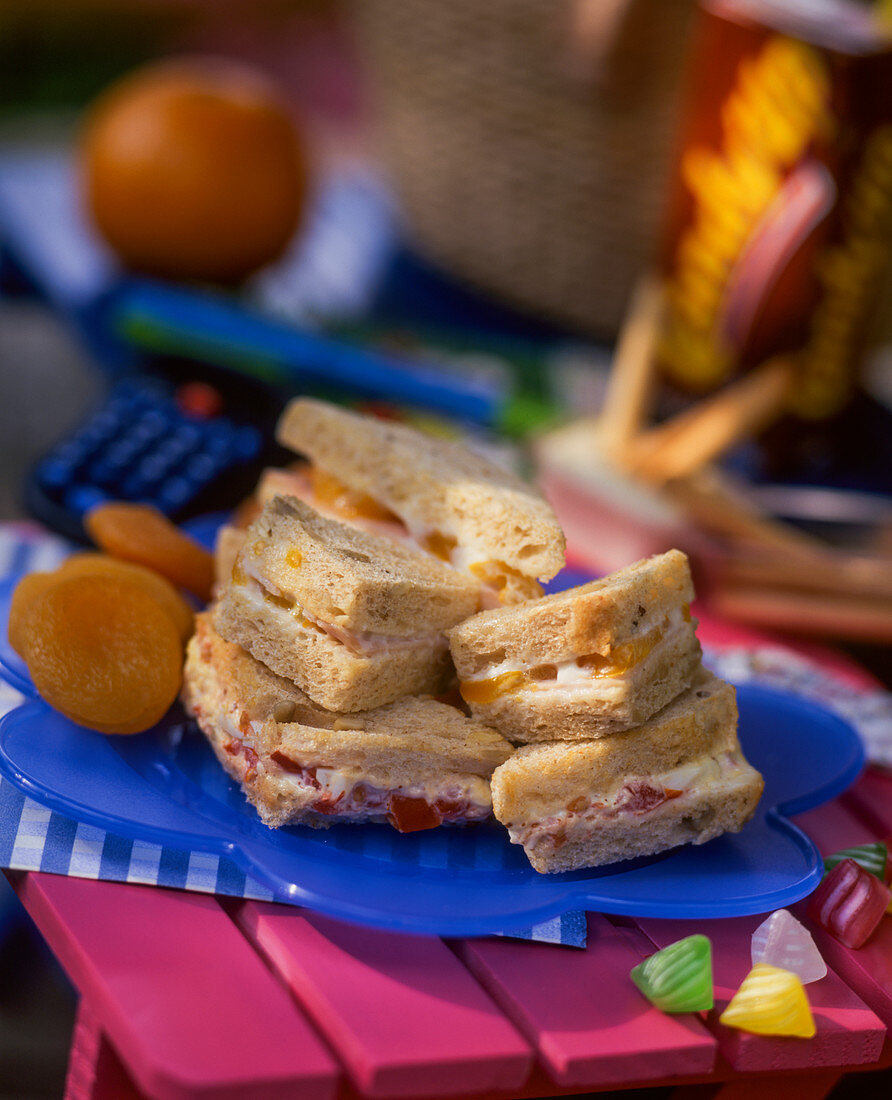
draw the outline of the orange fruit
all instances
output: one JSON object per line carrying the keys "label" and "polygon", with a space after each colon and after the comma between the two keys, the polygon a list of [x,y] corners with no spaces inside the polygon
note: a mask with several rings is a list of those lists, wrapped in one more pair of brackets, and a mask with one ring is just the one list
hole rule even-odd
{"label": "orange fruit", "polygon": [[220,58],[188,57],[151,63],[121,79],[100,96],[86,115],[79,146],[85,204],[99,231],[127,268],[161,278],[229,284],[239,281],[281,254],[297,229],[305,203],[307,174],[300,136],[272,80],[243,63]]}

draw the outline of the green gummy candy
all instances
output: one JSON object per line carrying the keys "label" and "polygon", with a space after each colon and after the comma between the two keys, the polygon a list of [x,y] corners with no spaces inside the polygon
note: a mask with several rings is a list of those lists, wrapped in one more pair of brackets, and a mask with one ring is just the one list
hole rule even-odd
{"label": "green gummy candy", "polygon": [[632,970],[630,977],[641,992],[650,1002],[666,1013],[679,1013],[711,1010],[714,1004],[711,953],[711,943],[705,935],[696,934],[678,941],[650,956]]}
{"label": "green gummy candy", "polygon": [[876,876],[881,882],[885,883],[885,879],[888,851],[886,844],[882,842],[877,842],[847,849],[836,852],[824,859],[825,873],[829,871],[844,859],[851,858],[867,872]]}

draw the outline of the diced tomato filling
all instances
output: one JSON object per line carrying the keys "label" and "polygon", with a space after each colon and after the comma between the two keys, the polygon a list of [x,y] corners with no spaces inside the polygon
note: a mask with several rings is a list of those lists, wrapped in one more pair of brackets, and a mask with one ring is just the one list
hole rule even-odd
{"label": "diced tomato filling", "polygon": [[291,774],[299,776],[302,783],[318,791],[319,795],[312,807],[313,811],[321,814],[350,813],[362,809],[371,814],[384,813],[395,829],[405,833],[435,828],[445,821],[458,821],[481,818],[488,814],[488,807],[478,807],[462,799],[437,798],[432,805],[426,798],[385,791],[358,781],[348,793],[343,790],[335,797],[317,779],[315,767],[302,765],[278,750],[271,753],[270,759]]}
{"label": "diced tomato filling", "polygon": [[242,741],[235,739],[231,739],[224,744],[224,748],[227,753],[235,758],[243,757],[246,765],[245,779],[251,779],[255,775],[259,759],[258,755],[253,748]]}
{"label": "diced tomato filling", "polygon": [[649,812],[668,800],[663,787],[656,787],[644,781],[635,780],[625,786],[622,790],[614,805],[614,809],[617,813],[621,812],[639,814]]}
{"label": "diced tomato filling", "polygon": [[585,796],[579,796],[567,805],[568,813],[583,814],[595,811],[603,816],[612,817],[622,814],[641,814],[650,812],[666,802],[682,796],[684,790],[657,786],[642,780],[634,780],[623,787],[612,806],[606,807],[604,803],[589,801]]}
{"label": "diced tomato filling", "polygon": [[390,800],[388,819],[395,828],[402,833],[420,831],[437,827],[441,824],[443,820],[436,807],[431,805],[424,798],[410,797],[392,793]]}

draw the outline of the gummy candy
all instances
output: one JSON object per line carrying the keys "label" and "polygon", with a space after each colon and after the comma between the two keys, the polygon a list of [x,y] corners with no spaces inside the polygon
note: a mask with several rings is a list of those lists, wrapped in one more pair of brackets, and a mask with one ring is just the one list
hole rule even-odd
{"label": "gummy candy", "polygon": [[758,963],[752,969],[719,1018],[721,1024],[761,1035],[792,1036],[808,1038],[814,1036],[816,1029],[805,990],[797,975],[789,971],[763,963]]}
{"label": "gummy candy", "polygon": [[780,909],[771,914],[753,933],[751,948],[753,965],[763,963],[792,972],[805,984],[821,979],[827,974],[827,968],[809,932],[787,909]]}
{"label": "gummy candy", "polygon": [[845,858],[851,858],[866,871],[876,876],[881,882],[886,883],[886,869],[888,857],[887,845],[882,842],[876,842],[842,850],[832,854],[824,859],[824,869],[828,872]]}
{"label": "gummy candy", "polygon": [[861,947],[875,931],[890,901],[890,890],[873,875],[863,869],[854,859],[845,858],[828,873],[809,900],[808,909],[809,916],[847,946],[853,948]]}
{"label": "gummy candy", "polygon": [[664,1012],[677,1013],[705,1011],[713,1007],[713,985],[710,940],[702,934],[696,934],[678,941],[650,956],[632,970],[629,976],[645,997]]}

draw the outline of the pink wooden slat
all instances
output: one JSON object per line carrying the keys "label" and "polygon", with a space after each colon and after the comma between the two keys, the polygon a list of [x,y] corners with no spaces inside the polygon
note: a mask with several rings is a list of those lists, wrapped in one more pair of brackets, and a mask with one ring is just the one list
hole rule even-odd
{"label": "pink wooden slat", "polygon": [[845,803],[856,816],[860,817],[875,834],[876,839],[888,840],[892,833],[892,775],[870,768],[854,787],[844,797]]}
{"label": "pink wooden slat", "polygon": [[871,828],[856,816],[842,800],[837,800],[795,817],[793,822],[813,839],[823,856],[845,848],[875,841],[879,838]]}
{"label": "pink wooden slat", "polygon": [[234,917],[285,980],[343,1062],[355,1085],[366,1096],[434,1096],[519,1088],[528,1077],[534,1061],[531,1049],[441,939],[360,928],[315,914],[250,902],[241,905]]}
{"label": "pink wooden slat", "polygon": [[18,881],[21,899],[117,1050],[139,1089],[158,1100],[181,1100],[197,1096],[212,1100],[277,1097],[290,1088],[309,1100],[328,1100],[337,1092],[338,1067],[280,984],[213,898],[163,889],[32,873]]}
{"label": "pink wooden slat", "polygon": [[873,936],[861,948],[851,949],[842,944],[821,928],[810,921],[803,909],[797,907],[795,916],[808,926],[825,960],[852,988],[857,990],[861,998],[888,1027],[892,1028],[892,917],[886,916]]}
{"label": "pink wooden slat", "polygon": [[142,1095],[136,1088],[104,1034],[97,1019],[90,1010],[82,997],[78,1007],[71,1043],[65,1087],[64,1100],[142,1100]]}
{"label": "pink wooden slat", "polygon": [[715,1060],[715,1042],[695,1017],[669,1017],[650,1006],[628,977],[630,970],[642,960],[626,938],[603,917],[589,916],[588,947],[584,950],[492,939],[463,941],[457,946],[460,955],[523,1033],[537,1046],[544,1067],[559,1085],[600,1088],[631,1081],[644,1082],[711,1071]]}
{"label": "pink wooden slat", "polygon": [[707,1023],[717,1036],[722,1055],[738,1071],[770,1071],[874,1064],[881,1053],[886,1031],[884,1024],[843,979],[831,971],[825,978],[806,987],[818,1033],[811,1039],[757,1036],[719,1024],[718,1018],[751,968],[751,935],[765,917],[759,916],[697,922],[642,919],[637,923],[658,949],[696,932],[706,934],[712,942],[715,1008],[707,1017]]}

